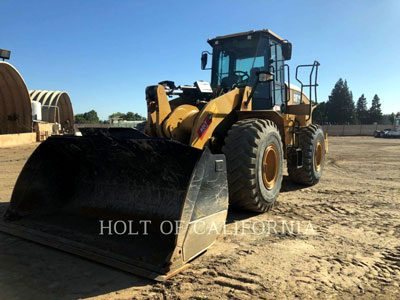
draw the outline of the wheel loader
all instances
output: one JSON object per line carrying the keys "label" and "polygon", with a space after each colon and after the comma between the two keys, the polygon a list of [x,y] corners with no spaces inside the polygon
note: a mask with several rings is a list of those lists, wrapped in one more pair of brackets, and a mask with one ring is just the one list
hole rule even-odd
{"label": "wheel loader", "polygon": [[[292,44],[269,30],[258,30],[218,37],[208,40],[213,52],[204,51],[201,56],[201,68],[211,70],[211,82],[196,81],[193,86],[185,85],[177,86],[171,81],[163,81],[156,85],[148,86],[145,91],[148,115],[143,131],[124,128],[84,128],[80,134],[50,137],[36,149],[25,165],[15,185],[10,204],[0,225],[0,230],[94,260],[130,272],[158,280],[165,280],[181,270],[213,244],[224,226],[229,206],[259,213],[266,212],[274,206],[282,184],[284,164],[286,158],[289,177],[293,182],[305,185],[315,185],[322,176],[328,140],[319,126],[312,124],[312,113],[317,104],[317,78],[319,63],[297,66],[295,76],[301,87],[290,84],[290,70],[287,61],[291,59]],[[307,82],[301,79],[301,71],[308,69]]]}

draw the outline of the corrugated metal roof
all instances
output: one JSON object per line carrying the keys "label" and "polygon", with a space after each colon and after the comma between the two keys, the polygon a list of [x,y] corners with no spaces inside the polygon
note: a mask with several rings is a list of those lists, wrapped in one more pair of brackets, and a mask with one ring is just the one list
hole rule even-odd
{"label": "corrugated metal roof", "polygon": [[[60,123],[63,129],[69,131],[73,129],[74,121],[74,117],[72,105],[69,96],[67,92],[59,91],[35,90],[30,90],[29,94],[32,101],[37,101],[41,103],[43,108],[42,114],[43,120],[51,123],[58,122]],[[58,107],[59,115],[57,111],[54,107]]]}
{"label": "corrugated metal roof", "polygon": [[9,63],[0,61],[0,134],[7,134],[27,132],[32,132],[32,112],[31,103],[26,85],[20,73]]}

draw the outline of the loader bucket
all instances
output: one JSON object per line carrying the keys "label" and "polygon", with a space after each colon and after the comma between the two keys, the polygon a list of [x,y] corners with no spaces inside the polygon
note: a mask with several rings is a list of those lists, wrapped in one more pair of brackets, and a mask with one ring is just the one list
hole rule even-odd
{"label": "loader bucket", "polygon": [[227,214],[228,198],[225,159],[223,155],[214,155],[208,150],[199,150],[171,140],[150,138],[136,130],[118,129],[85,129],[82,136],[54,136],[49,138],[38,147],[27,161],[15,185],[10,203],[0,224],[0,230],[18,236],[146,277],[162,281],[182,270],[187,263],[212,245],[223,228]]}

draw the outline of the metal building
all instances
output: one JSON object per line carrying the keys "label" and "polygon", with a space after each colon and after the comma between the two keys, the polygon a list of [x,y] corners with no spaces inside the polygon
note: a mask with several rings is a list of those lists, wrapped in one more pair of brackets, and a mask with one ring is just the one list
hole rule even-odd
{"label": "metal building", "polygon": [[17,133],[32,132],[32,113],[31,102],[25,82],[19,72],[10,64],[6,62],[0,61],[0,134],[12,134]]}
{"label": "metal building", "polygon": [[52,123],[60,123],[62,130],[67,131],[72,131],[74,124],[74,118],[73,111],[71,103],[70,98],[67,92],[57,91],[35,90],[29,90],[30,100],[40,102],[42,106],[42,121]]}

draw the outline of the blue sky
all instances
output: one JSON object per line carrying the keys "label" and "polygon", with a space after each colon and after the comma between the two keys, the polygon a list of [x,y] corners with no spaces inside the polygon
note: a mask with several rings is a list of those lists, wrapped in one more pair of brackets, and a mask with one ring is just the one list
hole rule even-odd
{"label": "blue sky", "polygon": [[400,28],[400,0],[390,0],[318,1],[314,0],[270,1],[266,0],[240,1],[205,0],[201,1],[152,1],[115,0],[79,1],[75,0],[29,1],[1,0],[0,37],[0,48],[11,49],[11,63],[20,71],[30,89],[65,90],[70,94],[75,114],[95,109],[103,120],[111,113],[133,111],[146,116],[145,87],[167,79],[179,84],[191,84],[197,80],[210,80],[210,71],[200,71],[200,55],[202,50],[210,50],[206,40],[215,36],[257,29],[268,28],[293,43],[292,59],[289,63],[293,74],[296,64],[312,63],[316,58],[321,64],[319,75],[319,101],[325,101],[339,77],[346,78],[356,101],[363,92],[367,98],[369,106],[375,92],[381,98],[383,111],[387,113],[400,111],[400,100],[398,89],[400,82],[400,42],[398,37]]}

